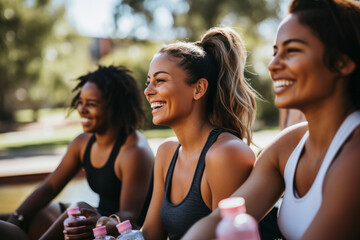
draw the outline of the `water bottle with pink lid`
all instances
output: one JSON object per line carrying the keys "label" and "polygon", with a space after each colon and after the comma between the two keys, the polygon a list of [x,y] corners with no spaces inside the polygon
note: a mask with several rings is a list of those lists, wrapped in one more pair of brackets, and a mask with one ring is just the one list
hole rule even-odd
{"label": "water bottle with pink lid", "polygon": [[[67,230],[77,229],[85,227],[85,226],[70,227],[66,225],[69,223],[75,222],[79,221],[84,220],[87,218],[84,216],[75,216],[72,214],[76,214],[80,213],[79,209],[78,207],[74,207],[72,208],[68,208],[67,211],[68,217],[64,220],[63,225],[64,223],[64,229]],[[67,234],[64,234],[65,239],[67,239]]]}
{"label": "water bottle with pink lid", "polygon": [[106,226],[98,226],[100,227],[93,228],[94,240],[117,240],[112,236],[107,235],[107,233]]}
{"label": "water bottle with pink lid", "polygon": [[116,239],[117,240],[144,240],[144,238],[142,234],[139,230],[132,229],[132,226],[129,220],[127,220],[122,222],[117,225],[116,226],[120,234]]}
{"label": "water bottle with pink lid", "polygon": [[239,240],[237,239],[246,240],[261,240],[260,236],[257,221],[253,217],[246,213],[245,203],[245,199],[240,197],[230,197],[219,202],[219,206],[222,218],[216,229],[217,240]]}

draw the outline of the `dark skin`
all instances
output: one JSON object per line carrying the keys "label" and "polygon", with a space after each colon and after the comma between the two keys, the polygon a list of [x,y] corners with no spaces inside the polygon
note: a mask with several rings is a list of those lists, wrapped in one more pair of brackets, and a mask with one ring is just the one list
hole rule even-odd
{"label": "dark skin", "polygon": [[[117,139],[116,131],[116,127],[109,121],[107,108],[101,92],[94,83],[87,82],[82,88],[78,107],[78,111],[81,117],[84,133],[75,138],[69,145],[66,153],[61,162],[54,172],[49,175],[40,185],[24,202],[17,210],[24,214],[25,219],[28,219],[52,200],[78,172],[82,167],[83,159],[86,146],[93,133],[97,137],[91,149],[90,157],[91,163],[96,169],[104,166]],[[126,138],[125,142],[121,147],[115,161],[114,170],[117,177],[122,183],[122,187],[119,202],[120,207],[119,212],[115,213],[120,219],[129,219],[135,226],[148,192],[153,168],[153,154],[149,146],[145,137],[138,131],[134,131]],[[108,216],[101,216],[95,208],[84,202],[80,202],[76,204],[80,208],[81,214],[87,219],[77,223],[69,223],[69,227],[79,225],[86,226],[80,229],[64,232],[70,235],[68,239],[93,239],[93,235],[92,230],[99,219],[102,224],[106,225],[109,234],[118,235],[116,227],[117,222],[115,218],[108,218]],[[66,212],[59,216],[46,232],[34,239],[63,239],[63,221],[67,216]],[[14,224],[18,223],[13,221]]]}

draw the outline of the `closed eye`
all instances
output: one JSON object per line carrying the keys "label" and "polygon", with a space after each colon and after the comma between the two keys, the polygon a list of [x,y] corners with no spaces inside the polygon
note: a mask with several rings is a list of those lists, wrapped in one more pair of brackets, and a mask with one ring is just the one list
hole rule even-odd
{"label": "closed eye", "polygon": [[296,52],[300,52],[300,50],[296,48],[288,48],[287,51],[289,53]]}

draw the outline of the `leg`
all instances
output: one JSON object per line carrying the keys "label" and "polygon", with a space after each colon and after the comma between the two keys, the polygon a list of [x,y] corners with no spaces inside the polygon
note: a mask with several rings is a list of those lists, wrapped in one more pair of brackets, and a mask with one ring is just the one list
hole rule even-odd
{"label": "leg", "polygon": [[0,233],[1,239],[14,240],[29,240],[29,239],[25,232],[17,226],[13,224],[3,221],[0,220]]}
{"label": "leg", "polygon": [[36,240],[40,238],[47,230],[47,229],[51,227],[54,222],[59,218],[66,209],[67,205],[65,205],[65,209],[61,209],[60,204],[56,202],[51,202],[48,206],[43,209],[36,214],[28,228],[28,234],[30,238]]}

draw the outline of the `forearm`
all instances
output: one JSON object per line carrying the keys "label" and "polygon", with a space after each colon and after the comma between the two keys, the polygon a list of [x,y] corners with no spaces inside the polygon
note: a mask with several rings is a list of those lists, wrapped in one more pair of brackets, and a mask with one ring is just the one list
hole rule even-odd
{"label": "forearm", "polygon": [[208,216],[200,220],[193,225],[182,238],[182,240],[191,240],[195,239],[200,240],[205,240],[214,239],[216,238],[215,231],[217,225],[221,219],[220,213],[219,209],[215,209],[213,213],[212,213]]}
{"label": "forearm", "polygon": [[41,185],[28,197],[27,197],[25,201],[17,208],[17,212],[23,216],[26,222],[31,220],[33,216],[44,207],[55,197],[57,193],[54,193],[50,188],[43,185]]}

